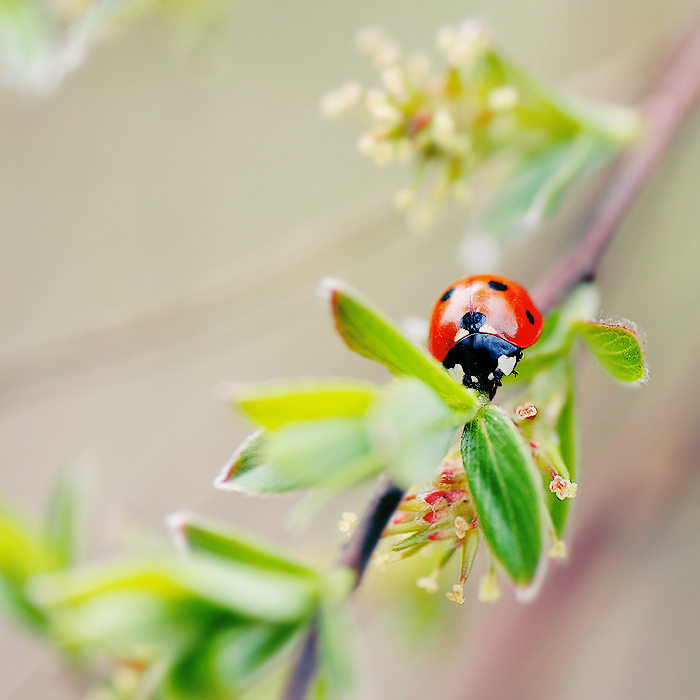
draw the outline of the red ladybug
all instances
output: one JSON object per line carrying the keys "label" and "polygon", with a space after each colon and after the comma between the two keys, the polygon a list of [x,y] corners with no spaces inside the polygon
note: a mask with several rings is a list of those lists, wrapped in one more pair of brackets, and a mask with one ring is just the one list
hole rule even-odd
{"label": "red ladybug", "polygon": [[458,279],[445,290],[436,303],[431,314],[428,348],[432,355],[449,370],[460,364],[464,373],[462,380],[464,385],[487,393],[493,398],[503,376],[510,375],[523,355],[522,350],[533,345],[539,339],[543,326],[543,317],[524,288],[510,279],[493,275],[478,275]]}

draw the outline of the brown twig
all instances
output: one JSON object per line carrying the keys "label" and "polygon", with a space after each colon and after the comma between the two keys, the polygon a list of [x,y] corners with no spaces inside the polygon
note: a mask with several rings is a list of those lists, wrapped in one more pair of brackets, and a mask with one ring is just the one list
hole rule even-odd
{"label": "brown twig", "polygon": [[[611,172],[598,204],[580,225],[582,233],[576,245],[541,281],[533,292],[533,298],[542,312],[546,314],[558,304],[580,283],[594,278],[604,254],[623,222],[662,160],[700,97],[700,24],[682,46],[641,108],[646,130],[645,138],[635,150],[619,158]],[[356,587],[385,526],[402,496],[401,490],[385,480],[366,510],[356,531],[341,553],[338,564],[352,568],[357,574]],[[318,627],[313,625],[304,641],[283,700],[303,700],[317,670]]]}
{"label": "brown twig", "polygon": [[[388,522],[403,496],[403,491],[385,477],[380,482],[373,498],[366,508],[358,525],[341,551],[336,562],[336,566],[349,568],[356,574],[353,590],[359,586],[371,556]],[[303,642],[282,700],[303,700],[306,696],[317,670],[318,664],[318,624],[313,622]]]}

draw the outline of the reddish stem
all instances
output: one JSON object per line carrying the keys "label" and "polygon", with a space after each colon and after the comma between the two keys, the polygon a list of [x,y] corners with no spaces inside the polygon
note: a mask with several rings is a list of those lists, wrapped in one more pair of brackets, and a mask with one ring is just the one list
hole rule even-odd
{"label": "reddish stem", "polygon": [[642,102],[641,109],[646,133],[643,141],[635,150],[621,157],[611,172],[602,198],[580,225],[582,234],[576,246],[542,279],[533,292],[533,298],[541,311],[545,314],[558,304],[581,282],[593,279],[596,275],[602,257],[630,211],[671,146],[681,127],[690,115],[700,96],[700,24],[685,41],[649,96]]}
{"label": "reddish stem", "polygon": [[[352,535],[339,554],[336,565],[340,567],[346,567],[355,572],[356,577],[353,589],[358,587],[374,550],[386,526],[403,496],[403,491],[386,478],[383,478]],[[302,645],[282,700],[304,700],[316,674],[318,666],[318,625],[315,621],[309,629]]]}

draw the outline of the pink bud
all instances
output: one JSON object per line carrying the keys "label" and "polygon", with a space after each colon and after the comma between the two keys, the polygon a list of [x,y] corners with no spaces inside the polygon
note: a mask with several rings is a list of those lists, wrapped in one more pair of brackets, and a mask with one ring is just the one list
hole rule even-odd
{"label": "pink bud", "polygon": [[533,404],[528,402],[520,405],[515,409],[515,414],[520,420],[533,419],[537,416],[538,412],[537,407]]}

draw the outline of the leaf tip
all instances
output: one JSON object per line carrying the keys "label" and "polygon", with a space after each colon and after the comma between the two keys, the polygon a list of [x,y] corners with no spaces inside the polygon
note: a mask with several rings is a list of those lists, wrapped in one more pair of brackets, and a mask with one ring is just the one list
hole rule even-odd
{"label": "leaf tip", "polygon": [[531,580],[524,584],[516,585],[515,589],[516,599],[521,603],[530,603],[537,597],[542,587],[547,568],[548,560],[547,556],[541,556]]}
{"label": "leaf tip", "polygon": [[218,475],[213,482],[214,488],[223,491],[231,491],[235,493],[241,493],[250,494],[255,493],[239,486],[234,477],[242,473],[251,468],[251,464],[246,464],[247,453],[261,438],[263,434],[264,430],[257,430],[245,438],[221,469]]}
{"label": "leaf tip", "polygon": [[166,516],[165,520],[167,528],[171,531],[177,549],[182,552],[189,551],[186,533],[187,525],[193,520],[194,516],[192,512],[185,510],[180,510]]}
{"label": "leaf tip", "polygon": [[234,460],[231,460],[223,466],[220,472],[213,481],[213,487],[219,490],[228,491],[234,491],[236,490],[229,481],[234,472],[235,466]]}
{"label": "leaf tip", "polygon": [[648,385],[650,380],[648,367],[644,364],[642,368],[642,375],[639,379],[632,383],[633,386],[645,387]]}
{"label": "leaf tip", "polygon": [[317,294],[320,299],[332,307],[334,306],[337,293],[347,289],[347,284],[338,278],[330,277],[324,277],[317,286]]}
{"label": "leaf tip", "polygon": [[214,488],[225,491],[238,492],[242,491],[232,481],[233,477],[237,474],[240,469],[240,461],[246,450],[259,439],[263,431],[259,430],[246,437],[227,462],[226,462],[213,482]]}
{"label": "leaf tip", "polygon": [[500,598],[501,592],[495,570],[491,569],[487,574],[483,575],[479,582],[478,595],[478,600],[481,602],[489,602],[496,603]]}

